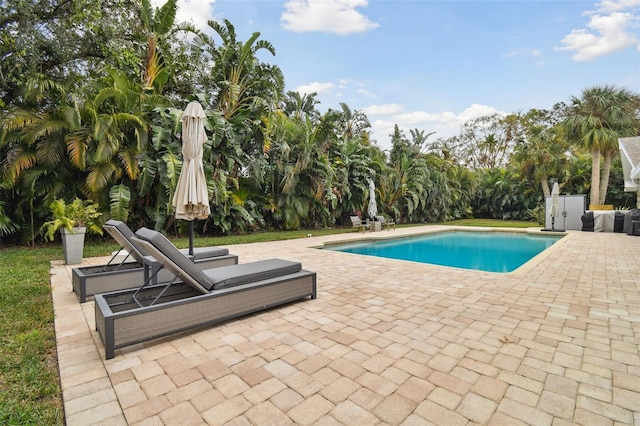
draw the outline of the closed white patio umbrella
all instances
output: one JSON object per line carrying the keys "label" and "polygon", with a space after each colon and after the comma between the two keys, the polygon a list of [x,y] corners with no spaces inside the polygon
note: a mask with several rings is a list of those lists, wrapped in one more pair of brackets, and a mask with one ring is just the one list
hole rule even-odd
{"label": "closed white patio umbrella", "polygon": [[560,192],[559,190],[559,186],[557,182],[555,182],[551,193],[552,199],[551,207],[550,211],[550,215],[552,219],[552,230],[555,230],[555,217],[559,217],[560,213],[559,208],[559,196]]}
{"label": "closed white patio umbrella", "polygon": [[374,179],[369,178],[369,197],[368,212],[369,218],[373,220],[377,215],[377,205],[375,193],[375,184],[373,180]]}
{"label": "closed white patio umbrella", "polygon": [[207,138],[204,126],[205,113],[201,105],[194,101],[188,104],[182,116],[182,144],[183,164],[175,192],[173,197],[172,204],[175,209],[175,218],[190,221],[189,244],[189,253],[193,256],[193,220],[198,219],[207,219],[210,214],[210,208],[202,158],[203,154],[202,146],[206,142]]}

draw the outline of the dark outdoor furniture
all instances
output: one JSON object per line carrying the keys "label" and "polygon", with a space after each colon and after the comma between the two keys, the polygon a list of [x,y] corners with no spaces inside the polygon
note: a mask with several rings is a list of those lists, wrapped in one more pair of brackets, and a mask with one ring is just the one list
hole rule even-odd
{"label": "dark outdoor furniture", "polygon": [[634,235],[633,224],[634,221],[640,221],[640,209],[633,209],[628,211],[625,217],[624,222],[623,232],[629,235]]}
{"label": "dark outdoor furniture", "polygon": [[617,233],[622,233],[624,229],[624,223],[626,215],[622,212],[620,211],[616,211],[614,215],[614,232]]}
{"label": "dark outdoor furniture", "polygon": [[[72,288],[81,303],[85,302],[88,297],[96,294],[131,288],[139,287],[149,276],[153,275],[155,280],[161,282],[171,280],[174,276],[167,271],[161,270],[162,265],[156,261],[138,244],[133,239],[134,233],[123,221],[109,220],[102,226],[121,247],[119,253],[123,252],[127,253],[121,262],[114,262],[117,254],[105,265],[72,268]],[[229,249],[218,247],[204,247],[194,249],[194,256],[190,259],[202,269],[206,269],[230,265],[238,263],[238,256],[229,253]],[[188,248],[179,251],[184,255],[188,255]],[[127,260],[135,260],[128,263]]]}
{"label": "dark outdoor furniture", "polygon": [[582,224],[582,231],[593,232],[594,232],[594,223],[595,221],[593,212],[587,212],[581,216]]}
{"label": "dark outdoor furniture", "polygon": [[169,271],[175,274],[175,279],[165,284],[153,284],[152,277],[139,288],[95,295],[95,312],[96,326],[105,347],[105,358],[115,357],[115,349],[198,327],[202,327],[283,304],[306,298],[316,299],[316,273],[303,270],[300,263],[279,259],[271,259],[255,262],[202,270],[178,251],[168,239],[158,232],[143,228],[136,232],[135,240]]}

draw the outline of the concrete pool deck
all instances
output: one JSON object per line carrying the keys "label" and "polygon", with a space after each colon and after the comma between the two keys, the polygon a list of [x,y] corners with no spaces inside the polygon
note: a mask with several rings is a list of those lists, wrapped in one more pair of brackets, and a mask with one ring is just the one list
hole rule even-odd
{"label": "concrete pool deck", "polygon": [[[104,361],[104,349],[95,329],[93,300],[81,305],[71,290],[71,267],[52,261],[51,278],[58,356],[67,425],[231,424],[236,425],[289,424],[356,425],[391,424],[420,425],[509,424],[561,425],[580,424],[640,424],[640,239],[626,234],[569,232],[566,237],[517,271],[506,274],[472,271],[311,248],[326,242],[405,235],[446,229],[438,225],[361,234],[357,232],[276,242],[228,246],[241,263],[273,257],[302,261],[303,267],[318,273],[318,299],[294,303],[217,325],[118,350],[114,359]],[[83,264],[103,264],[106,258],[91,258]]]}

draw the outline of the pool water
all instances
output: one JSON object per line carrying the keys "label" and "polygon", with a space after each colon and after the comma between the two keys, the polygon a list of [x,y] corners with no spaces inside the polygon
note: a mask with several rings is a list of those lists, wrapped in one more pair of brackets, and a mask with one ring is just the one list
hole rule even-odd
{"label": "pool water", "polygon": [[360,242],[325,246],[326,249],[358,254],[419,262],[460,268],[493,272],[512,272],[563,237],[559,236],[542,236],[519,233],[452,231],[413,237],[379,241]]}

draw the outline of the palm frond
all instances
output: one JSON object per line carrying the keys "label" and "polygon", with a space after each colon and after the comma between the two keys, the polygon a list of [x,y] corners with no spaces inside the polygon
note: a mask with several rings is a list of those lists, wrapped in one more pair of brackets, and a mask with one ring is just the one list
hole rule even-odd
{"label": "palm frond", "polygon": [[4,208],[7,204],[0,200],[0,236],[6,236],[14,233],[20,229],[20,226],[16,223],[5,213]]}
{"label": "palm frond", "polygon": [[65,122],[70,130],[77,130],[81,127],[82,123],[81,116],[80,112],[76,105],[64,105],[60,107],[60,114],[63,118]]}
{"label": "palm frond", "polygon": [[172,28],[174,24],[178,7],[176,0],[168,0],[160,9],[156,9],[154,26],[153,30],[157,35],[162,36],[166,35]]}
{"label": "palm frond", "polygon": [[182,165],[182,162],[178,156],[170,152],[166,152],[162,157],[162,161],[166,167],[166,172],[165,176],[167,185],[165,186],[169,189],[169,193],[173,193],[176,187]]}
{"label": "palm frond", "polygon": [[153,9],[150,0],[142,0],[141,15],[140,17],[144,26],[144,29],[148,31],[151,30],[153,22]]}
{"label": "palm frond", "polygon": [[110,99],[114,99],[117,102],[124,100],[126,100],[126,96],[120,89],[113,87],[107,87],[100,90],[93,100],[94,105],[98,108],[104,105],[105,102]]}
{"label": "palm frond", "polygon": [[68,136],[66,141],[67,147],[67,152],[72,163],[81,170],[85,170],[86,166],[86,161],[87,145],[81,134],[73,134]]}
{"label": "palm frond", "polygon": [[118,155],[125,169],[125,173],[126,173],[128,177],[134,180],[136,179],[140,171],[137,160],[137,151],[130,149],[120,151]]}
{"label": "palm frond", "polygon": [[87,189],[92,192],[98,192],[106,188],[111,178],[117,175],[118,168],[111,162],[107,162],[103,163],[99,163],[90,167],[86,180]]}
{"label": "palm frond", "polygon": [[269,51],[274,57],[276,54],[275,47],[269,42],[265,40],[258,40],[255,45],[254,52],[258,50],[263,49]]}
{"label": "palm frond", "polygon": [[46,94],[52,91],[60,93],[65,93],[65,90],[63,86],[51,79],[50,79],[43,75],[39,75],[34,77],[27,79],[24,88],[27,98],[36,102],[40,102]]}
{"label": "palm frond", "polygon": [[112,187],[109,192],[110,204],[110,213],[112,218],[117,220],[126,221],[129,214],[129,208],[131,197],[130,189],[125,184],[119,184]]}
{"label": "palm frond", "polygon": [[145,154],[141,162],[140,166],[142,170],[138,178],[138,195],[142,196],[146,195],[151,188],[155,179],[157,171],[157,165],[155,160],[149,155]]}
{"label": "palm frond", "polygon": [[8,153],[5,171],[5,175],[7,178],[9,186],[11,187],[16,184],[22,173],[31,168],[37,163],[37,156],[35,151],[22,148],[24,147],[17,147]]}

